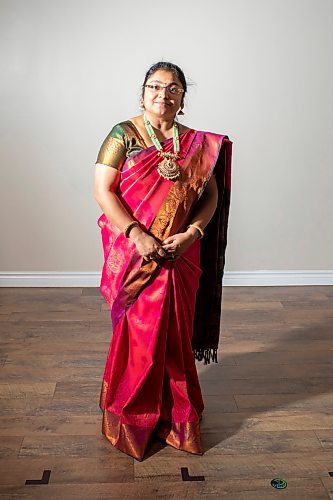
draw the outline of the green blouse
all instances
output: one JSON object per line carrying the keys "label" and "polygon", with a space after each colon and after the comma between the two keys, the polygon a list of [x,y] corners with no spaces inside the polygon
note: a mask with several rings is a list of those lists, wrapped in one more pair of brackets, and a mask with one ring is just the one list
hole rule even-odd
{"label": "green blouse", "polygon": [[[118,123],[114,126],[104,140],[100,148],[95,164],[100,163],[114,168],[120,171],[127,158],[149,147],[145,142],[139,131],[130,119]],[[160,143],[163,144],[164,140]],[[214,175],[216,173],[214,169]]]}
{"label": "green blouse", "polygon": [[96,162],[121,170],[122,166],[126,160],[126,158],[148,147],[134,124],[129,120],[118,123],[114,126],[103,142],[99,151]]}

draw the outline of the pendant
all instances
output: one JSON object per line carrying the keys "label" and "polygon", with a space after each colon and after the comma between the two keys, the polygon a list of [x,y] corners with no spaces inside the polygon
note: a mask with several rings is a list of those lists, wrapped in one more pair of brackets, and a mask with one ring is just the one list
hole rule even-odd
{"label": "pendant", "polygon": [[175,180],[180,178],[180,173],[179,166],[176,161],[180,156],[176,153],[166,152],[159,151],[158,155],[164,158],[157,166],[157,170],[160,176],[168,180]]}

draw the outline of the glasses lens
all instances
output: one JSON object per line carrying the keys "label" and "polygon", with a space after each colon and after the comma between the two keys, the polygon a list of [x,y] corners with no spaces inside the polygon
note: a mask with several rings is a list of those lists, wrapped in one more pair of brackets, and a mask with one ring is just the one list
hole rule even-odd
{"label": "glasses lens", "polygon": [[146,87],[153,92],[157,92],[160,91],[161,87],[159,85],[153,84],[146,84]]}
{"label": "glasses lens", "polygon": [[183,90],[174,85],[167,86],[163,86],[158,84],[150,84],[152,85],[147,84],[146,87],[148,87],[151,91],[155,92],[159,92],[163,89],[165,88],[172,94],[180,94],[182,91]]}

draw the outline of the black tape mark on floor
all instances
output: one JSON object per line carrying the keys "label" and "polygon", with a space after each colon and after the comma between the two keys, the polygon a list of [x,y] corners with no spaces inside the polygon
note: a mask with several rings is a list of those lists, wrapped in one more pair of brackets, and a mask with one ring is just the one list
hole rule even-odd
{"label": "black tape mark on floor", "polygon": [[42,478],[38,480],[31,479],[27,479],[25,482],[26,485],[31,484],[48,484],[51,472],[51,470],[44,470],[43,473]]}
{"label": "black tape mark on floor", "polygon": [[190,476],[187,467],[181,467],[181,472],[182,480],[185,481],[204,481],[206,477],[202,476]]}

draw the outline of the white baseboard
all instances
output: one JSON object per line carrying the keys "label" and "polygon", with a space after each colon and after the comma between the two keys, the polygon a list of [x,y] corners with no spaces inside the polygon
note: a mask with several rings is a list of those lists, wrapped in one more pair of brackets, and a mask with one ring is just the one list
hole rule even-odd
{"label": "white baseboard", "polygon": [[333,270],[317,270],[309,271],[295,270],[279,271],[259,270],[257,271],[240,271],[225,273],[223,280],[223,285],[228,286],[295,286],[318,285],[333,285]]}
{"label": "white baseboard", "polygon": [[[225,272],[223,279],[223,286],[295,286],[318,285],[333,285],[333,270],[305,271],[298,270],[294,271],[271,271],[259,270],[257,271],[245,271]],[[0,287],[99,287],[101,272],[2,272],[0,275]]]}

